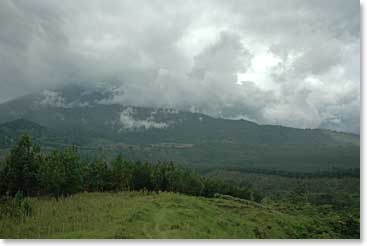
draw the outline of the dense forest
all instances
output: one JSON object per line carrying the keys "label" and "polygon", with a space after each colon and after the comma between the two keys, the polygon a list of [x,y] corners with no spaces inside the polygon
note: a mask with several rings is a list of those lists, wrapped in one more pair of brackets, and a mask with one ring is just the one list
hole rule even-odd
{"label": "dense forest", "polygon": [[[196,197],[221,198],[237,201],[245,200],[253,203],[257,209],[261,206],[294,216],[307,216],[316,221],[315,228],[311,227],[307,231],[289,237],[318,237],[359,238],[359,170],[354,169],[348,170],[335,169],[329,172],[306,173],[308,174],[256,169],[221,169],[200,174],[194,170],[169,162],[152,163],[140,161],[133,161],[125,159],[120,155],[109,161],[102,159],[88,160],[81,158],[75,146],[49,151],[42,151],[39,145],[32,143],[30,135],[23,135],[10,151],[6,158],[0,162],[0,192],[1,196],[0,211],[0,220],[7,220],[22,217],[30,217],[34,209],[28,197],[49,197],[60,201],[74,194],[84,192],[132,192],[137,191],[149,194],[158,194],[162,192],[172,192]],[[325,186],[322,182],[335,179],[344,186],[345,178],[354,179],[351,190],[339,190],[338,186],[331,186],[332,191],[321,188],[316,192],[309,189],[311,181],[311,186]],[[264,182],[272,183],[274,179],[278,183],[284,183],[287,190],[265,188]]]}
{"label": "dense forest", "polygon": [[239,186],[226,184],[220,180],[202,177],[193,170],[181,167],[172,163],[165,163],[151,164],[147,162],[133,161],[126,160],[120,155],[114,160],[109,163],[107,161],[98,159],[92,162],[83,161],[78,154],[77,148],[73,146],[60,150],[55,150],[49,153],[43,153],[38,145],[33,144],[29,135],[23,135],[17,144],[12,150],[2,166],[0,174],[0,189],[3,196],[13,196],[19,193],[26,196],[32,196],[47,195],[55,197],[66,196],[79,192],[86,191],[90,192],[97,191],[128,191],[137,190],[178,192],[196,196],[212,197],[217,193],[224,194],[246,199],[261,200],[261,196],[255,191]]}

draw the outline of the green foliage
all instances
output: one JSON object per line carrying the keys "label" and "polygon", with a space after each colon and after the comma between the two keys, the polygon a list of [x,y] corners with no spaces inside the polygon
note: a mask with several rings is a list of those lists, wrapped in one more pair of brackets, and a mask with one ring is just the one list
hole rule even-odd
{"label": "green foliage", "polygon": [[203,184],[200,176],[194,172],[184,168],[177,166],[172,163],[159,163],[152,167],[151,180],[152,178],[153,189],[157,191],[161,190],[162,191],[168,191],[179,192],[188,194],[193,195],[201,195],[203,188]]}
{"label": "green foliage", "polygon": [[130,166],[131,166],[129,162],[123,159],[122,155],[118,155],[116,159],[111,162],[111,175],[112,175],[111,179],[114,185],[114,190],[121,191],[125,190],[129,190],[132,178],[132,173],[130,172],[131,168]]}
{"label": "green foliage", "polygon": [[344,235],[348,238],[360,238],[360,220],[354,216],[350,215],[345,215],[339,223],[339,224],[337,227],[338,230],[340,234]]}
{"label": "green foliage", "polygon": [[302,204],[306,202],[307,202],[307,193],[306,195],[307,190],[305,186],[301,183],[300,184],[296,184],[298,185],[290,192],[288,200],[294,204]]}
{"label": "green foliage", "polygon": [[[113,191],[136,190],[159,191],[167,191],[183,193],[196,196],[203,196],[212,197],[217,193],[234,196],[241,198],[261,201],[261,195],[257,192],[252,190],[248,187],[231,184],[226,184],[220,181],[204,178],[192,170],[176,165],[171,162],[164,162],[153,164],[146,162],[124,160],[121,155],[109,163],[102,159],[89,162],[82,161],[76,148],[72,147],[61,150],[57,150],[41,155],[39,148],[34,147],[29,138],[26,135],[12,151],[1,174],[7,178],[8,183],[2,181],[1,186],[4,194],[8,193],[13,196],[18,190],[23,192],[28,195],[37,194],[51,195],[55,197],[66,196],[82,191]],[[25,174],[32,174],[34,179],[31,186],[22,187],[20,181]],[[27,167],[34,163],[38,164],[31,166],[33,169]],[[12,172],[16,174],[11,176]],[[20,160],[16,158],[20,156]]]}
{"label": "green foliage", "polygon": [[82,184],[81,162],[79,156],[75,147],[71,147],[61,151],[55,150],[50,154],[45,157],[41,163],[39,170],[39,176],[41,189],[43,193],[51,195],[57,197],[65,195],[69,195],[78,192],[82,190]]}
{"label": "green foliage", "polygon": [[111,171],[110,171],[106,162],[102,160],[97,160],[95,161],[94,161],[89,164],[83,164],[85,165],[83,171],[82,169],[83,179],[83,186],[86,191],[99,191],[110,190],[111,188]]}
{"label": "green foliage", "polygon": [[311,172],[304,177],[299,174],[291,175],[284,176],[282,173],[278,174],[274,172],[269,173],[268,171],[260,172],[260,169],[256,172],[228,169],[219,169],[207,172],[205,176],[226,182],[231,182],[237,185],[244,185],[248,187],[254,187],[262,194],[276,200],[287,199],[296,187],[302,186],[307,194],[307,198],[308,202],[318,205],[329,204],[335,204],[335,206],[344,207],[348,204],[351,205],[355,199],[351,196],[359,195],[360,189],[360,182],[359,177],[350,176],[349,171],[346,171],[344,177],[340,171],[336,176],[332,175],[322,176],[315,172],[313,177]]}
{"label": "green foliage", "polygon": [[214,196],[217,193],[223,194],[250,200],[261,201],[262,197],[262,195],[258,192],[249,188],[249,187],[240,186],[223,182],[222,180],[213,178],[205,178],[204,181],[204,195],[210,197]]}
{"label": "green foliage", "polygon": [[130,164],[130,168],[131,176],[130,184],[129,186],[131,190],[141,190],[145,189],[152,190],[152,185],[150,177],[151,168],[151,164],[146,163],[142,163],[138,161]]}
{"label": "green foliage", "polygon": [[335,209],[339,210],[344,209],[346,209],[350,207],[353,207],[355,198],[353,198],[353,195],[349,193],[343,192],[339,192],[335,191],[331,193],[314,193],[308,194],[308,201],[311,203],[319,206],[324,205],[330,205]]}
{"label": "green foliage", "polygon": [[2,195],[6,192],[11,195],[15,195],[19,191],[23,193],[28,196],[31,195],[35,195],[39,189],[38,175],[38,171],[41,158],[39,145],[32,144],[31,139],[29,135],[22,135],[19,139],[17,143],[11,150],[8,156],[5,161],[5,166],[1,169],[1,173],[0,175],[1,179],[0,184]]}

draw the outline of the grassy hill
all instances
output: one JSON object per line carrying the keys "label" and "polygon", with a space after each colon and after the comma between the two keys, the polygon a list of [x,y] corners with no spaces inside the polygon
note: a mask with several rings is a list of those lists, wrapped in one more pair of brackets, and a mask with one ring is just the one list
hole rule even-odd
{"label": "grassy hill", "polygon": [[58,200],[51,198],[27,198],[32,207],[32,215],[0,219],[0,238],[335,238],[342,237],[337,228],[340,218],[316,214],[311,209],[299,211],[270,205],[263,205],[253,202],[229,197],[211,198],[195,197],[173,193],[121,192],[123,193],[82,193]]}

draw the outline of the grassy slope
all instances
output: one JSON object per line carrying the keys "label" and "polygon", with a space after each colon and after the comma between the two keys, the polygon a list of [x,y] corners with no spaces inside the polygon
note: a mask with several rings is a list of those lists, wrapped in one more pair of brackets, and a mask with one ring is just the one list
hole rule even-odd
{"label": "grassy slope", "polygon": [[[212,198],[194,197],[173,193],[145,194],[141,192],[125,192],[121,193],[88,193],[78,194],[68,198],[57,201],[50,198],[31,198],[34,214],[23,221],[17,221],[13,219],[0,219],[0,238],[299,238],[310,237],[315,234],[315,222],[311,217],[289,215],[249,201],[237,201],[220,198]],[[335,237],[335,235],[324,233],[329,230],[322,225],[318,227],[317,237]]]}

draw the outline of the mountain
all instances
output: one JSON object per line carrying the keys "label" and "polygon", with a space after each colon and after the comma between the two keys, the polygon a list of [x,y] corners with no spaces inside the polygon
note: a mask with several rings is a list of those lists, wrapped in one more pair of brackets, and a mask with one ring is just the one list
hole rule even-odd
{"label": "mountain", "polygon": [[6,123],[0,125],[0,146],[4,148],[6,148],[12,146],[16,141],[19,136],[25,133],[27,133],[31,135],[36,139],[47,138],[49,137],[51,133],[47,128],[40,126],[40,125],[30,121],[22,119],[18,119],[10,122],[6,122]]}
{"label": "mountain", "polygon": [[245,120],[234,120],[215,118],[203,114],[162,108],[134,107],[115,103],[114,98],[120,96],[121,92],[113,88],[93,87],[83,87],[75,85],[56,90],[47,90],[0,104],[0,124],[22,118],[46,127],[59,136],[64,136],[63,142],[74,143],[80,145],[82,150],[88,155],[97,153],[109,156],[122,152],[127,158],[146,160],[173,160],[183,164],[200,168],[231,167],[244,167],[288,170],[297,171],[311,171],[334,168],[359,168],[359,136],[354,134],[337,132],[323,129],[301,129],[269,125],[261,125]]}

